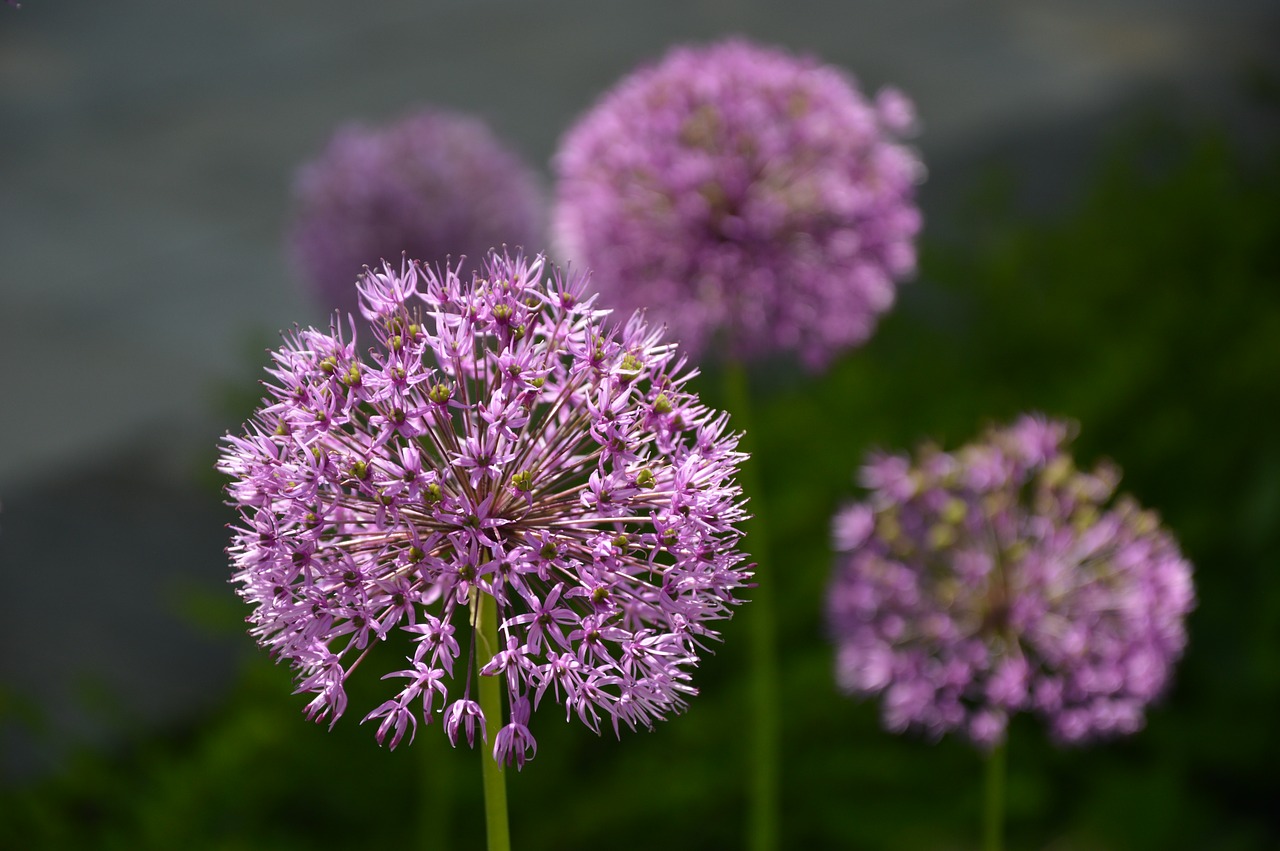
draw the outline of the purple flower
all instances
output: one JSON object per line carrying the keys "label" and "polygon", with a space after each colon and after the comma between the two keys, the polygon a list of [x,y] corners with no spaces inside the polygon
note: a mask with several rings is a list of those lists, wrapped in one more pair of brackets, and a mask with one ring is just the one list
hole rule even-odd
{"label": "purple flower", "polygon": [[294,184],[294,218],[289,239],[292,258],[323,308],[357,312],[356,281],[365,265],[377,267],[384,258],[394,262],[406,254],[432,266],[465,256],[476,261],[460,270],[465,278],[491,248],[504,245],[531,246],[542,241],[543,197],[536,175],[478,119],[438,110],[423,110],[381,129],[351,124],[338,130],[320,157],[300,168]]}
{"label": "purple flower", "polygon": [[884,725],[895,733],[912,728],[935,737],[956,729],[984,748],[1002,741],[1009,716],[1022,710],[1042,716],[1058,741],[1069,742],[1133,733],[1142,726],[1144,708],[1163,691],[1186,643],[1185,618],[1195,604],[1190,566],[1156,516],[1123,496],[1112,502],[1119,473],[1106,465],[1091,472],[1077,470],[1066,450],[1071,435],[1068,424],[1028,415],[951,454],[927,445],[914,458],[879,454],[868,460],[860,476],[870,498],[841,510],[834,523],[837,558],[828,601],[829,623],[837,651],[836,674],[841,689],[858,696],[881,694]]}
{"label": "purple flower", "polygon": [[558,179],[552,228],[564,256],[591,267],[605,297],[626,309],[642,308],[668,325],[682,346],[696,354],[715,347],[736,358],[761,356],[776,350],[795,351],[813,368],[869,338],[877,319],[894,301],[895,281],[913,272],[920,217],[912,196],[923,171],[914,153],[894,140],[915,123],[911,103],[891,89],[869,103],[841,70],[736,39],[709,46],[676,48],[655,66],[640,69],[614,87],[564,138],[553,163]]}
{"label": "purple flower", "polygon": [[[520,765],[537,750],[529,725],[532,709],[549,695],[598,733],[602,718],[615,730],[645,726],[684,706],[698,654],[751,575],[738,548],[744,508],[734,476],[743,457],[723,415],[704,407],[685,386],[693,374],[639,315],[617,324],[585,294],[586,277],[545,272],[542,261],[492,254],[473,281],[412,264],[365,273],[359,284],[362,312],[377,344],[366,353],[341,329],[295,331],[274,355],[267,397],[241,436],[228,435],[217,469],[233,477],[226,491],[241,515],[229,551],[257,641],[298,670],[299,691],[314,694],[307,714],[334,723],[346,708],[345,682],[377,644],[394,636],[410,649],[401,669],[387,673],[399,690],[364,718],[378,720],[377,739],[393,747],[439,715],[451,741],[492,733],[495,755]],[[507,697],[509,723],[483,717],[471,691],[480,646],[472,624],[482,595],[492,596],[498,610],[499,646],[479,661],[479,675],[500,679]]]}

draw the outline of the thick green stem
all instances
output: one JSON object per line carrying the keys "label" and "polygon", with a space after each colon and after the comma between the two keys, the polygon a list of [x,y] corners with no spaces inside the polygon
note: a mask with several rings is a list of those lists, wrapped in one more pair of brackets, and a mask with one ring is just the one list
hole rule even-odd
{"label": "thick green stem", "polygon": [[985,776],[985,796],[983,826],[983,851],[1003,851],[1003,830],[1006,765],[1006,745],[1002,743],[995,746],[987,756]]}
{"label": "thick green stem", "polygon": [[[489,742],[493,742],[502,725],[501,677],[479,676],[479,670],[491,659],[498,649],[496,600],[489,594],[473,591],[471,602],[475,624],[474,628],[477,645],[476,661],[479,701],[484,716]],[[485,808],[487,851],[510,851],[510,844],[505,779],[502,767],[494,760],[491,747],[481,747],[481,755]]]}
{"label": "thick green stem", "polygon": [[454,783],[452,759],[454,755],[445,736],[429,730],[430,735],[424,735],[413,744],[419,758],[422,775],[422,806],[420,818],[420,836],[431,838],[429,847],[434,851],[449,851],[453,846],[451,815],[453,806]]}
{"label": "thick green stem", "polygon": [[[780,812],[779,796],[780,751],[779,738],[779,683],[774,605],[774,581],[769,568],[769,550],[765,518],[767,514],[759,472],[759,458],[751,457],[743,466],[740,481],[753,517],[743,525],[747,549],[756,559],[753,590],[750,604],[744,611],[752,626],[752,675],[751,764],[748,823],[748,847],[756,851],[774,851],[778,848]],[[753,429],[746,371],[740,363],[734,362],[726,366],[725,389],[734,429],[745,433],[738,449],[750,453],[754,450]]]}

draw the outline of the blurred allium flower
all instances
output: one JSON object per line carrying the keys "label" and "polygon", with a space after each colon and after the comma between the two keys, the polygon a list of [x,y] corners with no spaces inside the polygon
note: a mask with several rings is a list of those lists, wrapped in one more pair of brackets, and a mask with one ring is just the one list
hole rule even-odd
{"label": "blurred allium flower", "polygon": [[913,107],[902,94],[888,89],[868,103],[841,70],[737,39],[706,47],[673,49],[659,64],[639,70],[618,84],[565,136],[553,165],[558,178],[552,228],[563,256],[592,267],[598,285],[611,302],[629,308],[641,307],[668,324],[680,344],[698,354],[716,342],[735,358],[755,357],[778,349],[796,351],[811,367],[821,366],[842,350],[863,343],[894,299],[895,280],[914,271],[914,239],[921,221],[912,196],[923,171],[914,154],[894,140],[914,123]]}
{"label": "blurred allium flower", "polygon": [[950,454],[928,445],[913,459],[897,455],[873,456],[860,473],[871,497],[838,513],[834,526],[837,563],[827,607],[837,651],[837,678],[842,689],[859,696],[883,693],[883,719],[889,730],[918,729],[935,736],[958,729],[984,747],[1002,741],[1009,715],[1023,710],[1041,715],[1060,742],[1132,733],[1142,726],[1144,707],[1161,693],[1186,642],[1184,619],[1195,603],[1190,566],[1156,516],[1124,496],[1109,505],[1118,481],[1118,471],[1104,465],[1091,473],[1077,470],[1066,450],[1070,432],[1066,423],[1026,415],[1011,426],[990,430],[983,440]]}
{"label": "blurred allium flower", "polygon": [[434,266],[464,254],[472,261],[461,270],[467,276],[490,249],[504,245],[533,246],[542,242],[543,196],[535,174],[478,119],[444,111],[426,109],[380,129],[351,124],[338,130],[320,156],[299,169],[294,186],[295,215],[289,239],[293,259],[323,308],[357,311],[356,281],[365,266],[377,267],[384,258],[396,263],[404,254]]}
{"label": "blurred allium flower", "polygon": [[[395,632],[412,639],[412,650],[395,672],[396,694],[365,717],[379,720],[377,738],[394,746],[439,713],[450,739],[491,735],[496,758],[521,764],[536,745],[528,727],[530,711],[549,695],[592,729],[649,726],[694,693],[689,670],[749,576],[737,548],[744,509],[733,477],[742,458],[724,415],[707,409],[685,387],[692,374],[640,316],[615,324],[584,295],[585,277],[544,276],[543,261],[492,255],[471,284],[449,269],[443,276],[413,264],[367,273],[360,281],[361,308],[378,345],[367,356],[340,331],[297,330],[274,356],[267,397],[241,437],[228,435],[218,469],[234,478],[227,491],[242,516],[229,548],[258,642],[298,668],[299,691],[314,693],[307,715],[336,721],[348,704],[343,684],[375,645]],[[475,602],[484,594],[496,600],[500,639],[482,672],[505,682],[510,723],[488,732],[472,691]]]}

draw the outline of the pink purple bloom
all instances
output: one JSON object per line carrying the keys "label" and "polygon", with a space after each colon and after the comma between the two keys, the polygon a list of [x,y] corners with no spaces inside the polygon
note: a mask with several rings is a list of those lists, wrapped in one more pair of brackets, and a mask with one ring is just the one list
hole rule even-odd
{"label": "pink purple bloom", "polygon": [[[694,373],[640,316],[615,323],[585,292],[586,278],[545,270],[543,260],[492,254],[472,281],[410,263],[366,273],[360,281],[361,311],[375,339],[368,350],[344,329],[295,331],[274,355],[266,397],[241,436],[228,435],[217,469],[233,477],[226,491],[241,515],[229,547],[241,596],[253,606],[251,632],[263,646],[298,669],[298,691],[312,693],[307,715],[334,723],[347,707],[345,683],[378,643],[395,636],[408,648],[387,700],[364,716],[392,748],[439,717],[450,740],[490,741],[496,757],[521,764],[537,750],[529,725],[532,711],[549,698],[593,730],[644,727],[685,705],[693,666],[751,574],[738,548],[744,507],[734,476],[743,456],[723,414],[704,407],[686,387]],[[508,722],[483,718],[472,683],[479,648],[472,619],[483,594],[495,599],[499,645],[479,660],[482,675],[501,679],[507,696]]]}
{"label": "pink purple bloom", "polygon": [[[289,239],[293,259],[323,308],[357,312],[356,280],[365,266],[377,267],[384,258],[396,263],[404,254],[430,265],[457,262],[462,254],[478,262],[490,249],[504,245],[533,246],[542,242],[543,196],[536,175],[511,151],[504,147],[479,119],[429,108],[377,129],[354,124],[339,129],[320,156],[300,168],[294,186],[295,215]],[[462,269],[464,274],[480,267],[477,262]]]}
{"label": "pink purple bloom", "polygon": [[884,724],[895,733],[911,728],[933,736],[957,730],[987,748],[1002,740],[1011,714],[1026,711],[1044,718],[1056,740],[1067,743],[1133,733],[1143,725],[1145,707],[1163,691],[1187,641],[1184,620],[1195,604],[1190,565],[1156,516],[1125,496],[1114,499],[1119,472],[1105,464],[1090,472],[1078,470],[1066,450],[1071,430],[1066,423],[1027,415],[1008,427],[990,429],[982,440],[950,453],[928,444],[914,456],[872,455],[860,473],[870,498],[841,510],[833,523],[837,560],[827,606],[836,652],[839,687],[856,696],[881,695]]}
{"label": "pink purple bloom", "polygon": [[896,140],[915,123],[912,105],[901,93],[888,89],[869,102],[841,70],[737,39],[703,47],[676,48],[656,65],[640,69],[614,87],[565,136],[553,164],[558,180],[552,225],[563,256],[591,267],[605,297],[624,308],[644,308],[667,325],[681,345],[697,354],[715,346],[734,358],[761,356],[777,350],[794,351],[814,368],[870,337],[878,316],[893,304],[896,282],[915,269],[914,239],[922,222],[912,196],[923,171],[915,155]]}

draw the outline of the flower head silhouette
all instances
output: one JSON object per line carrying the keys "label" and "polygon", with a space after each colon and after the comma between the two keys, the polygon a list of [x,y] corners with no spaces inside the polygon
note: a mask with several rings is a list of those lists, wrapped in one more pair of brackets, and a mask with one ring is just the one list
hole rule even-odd
{"label": "flower head silhouette", "polygon": [[338,129],[322,153],[299,169],[294,184],[294,216],[289,236],[289,248],[296,266],[318,302],[326,309],[358,310],[356,281],[365,265],[376,266],[384,259],[396,262],[404,255],[435,265],[466,256],[465,276],[478,269],[489,250],[502,245],[533,246],[542,243],[543,194],[535,174],[477,118],[438,109],[422,109],[381,128],[351,124]]}

